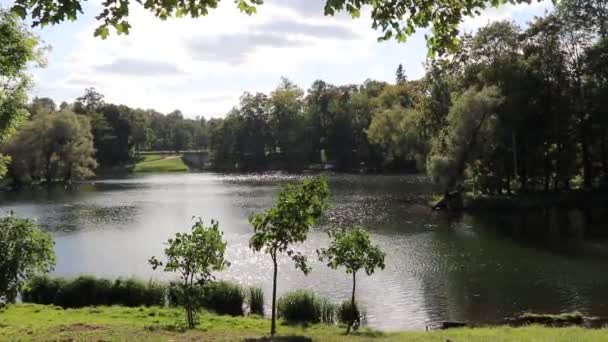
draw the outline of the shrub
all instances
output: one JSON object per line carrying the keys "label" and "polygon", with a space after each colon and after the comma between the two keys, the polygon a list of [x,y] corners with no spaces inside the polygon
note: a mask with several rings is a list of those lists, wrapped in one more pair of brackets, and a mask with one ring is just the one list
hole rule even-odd
{"label": "shrub", "polygon": [[363,319],[363,315],[359,309],[357,303],[352,304],[351,300],[345,300],[337,309],[337,318],[338,322],[349,325],[352,325],[353,330],[357,330],[361,323]]}
{"label": "shrub", "polygon": [[[197,286],[192,289],[194,293],[193,296],[197,306],[201,306],[216,313],[237,316],[244,314],[243,307],[245,300],[245,295],[241,286],[237,284],[225,281],[210,283],[201,288]],[[180,283],[175,282],[171,282],[168,287],[168,293],[167,297],[170,306],[183,306],[183,289]]]}
{"label": "shrub", "polygon": [[22,298],[23,302],[28,302],[47,305],[52,304],[56,304],[58,300],[58,295],[65,285],[66,281],[61,278],[51,278],[47,276],[40,276],[30,279],[22,293]]}
{"label": "shrub", "polygon": [[336,317],[337,306],[331,302],[327,299],[323,298],[323,299],[318,300],[318,311],[319,309],[318,317],[320,322],[328,324],[332,324],[336,321]]}
{"label": "shrub", "polygon": [[249,287],[249,304],[250,314],[254,314],[262,316],[264,315],[264,294],[262,289],[258,287]]}
{"label": "shrub", "polygon": [[119,278],[114,283],[111,290],[110,300],[110,304],[118,304],[129,307],[146,306],[151,306],[155,305],[162,306],[165,302],[165,287],[163,284],[151,280],[147,283],[134,278],[124,280]]}
{"label": "shrub", "polygon": [[22,294],[23,301],[46,305],[53,304],[68,308],[103,305],[120,305],[134,307],[141,306],[164,305],[165,301],[166,286],[161,283],[152,281],[146,283],[136,279],[117,279],[113,284],[110,280],[86,276],[82,276],[71,280],[60,278],[38,277],[31,280]]}
{"label": "shrub", "polygon": [[321,302],[317,299],[312,291],[304,290],[296,290],[283,295],[279,300],[277,305],[278,315],[289,323],[316,323],[321,322]]}
{"label": "shrub", "polygon": [[89,306],[110,305],[110,292],[113,284],[107,279],[100,279],[90,276],[81,276],[71,281],[67,281],[58,294],[57,304],[65,308],[75,308]]}
{"label": "shrub", "polygon": [[240,316],[244,314],[243,307],[245,300],[244,292],[241,286],[237,284],[225,281],[218,282],[213,282],[204,286],[203,291],[202,306],[221,315],[225,314],[235,316]]}

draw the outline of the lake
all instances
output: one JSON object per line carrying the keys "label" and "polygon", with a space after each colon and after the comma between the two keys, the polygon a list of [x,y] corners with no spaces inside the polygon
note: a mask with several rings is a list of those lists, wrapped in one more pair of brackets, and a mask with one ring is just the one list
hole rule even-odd
{"label": "lake", "polygon": [[[294,289],[308,288],[337,302],[349,298],[352,279],[341,270],[331,270],[317,260],[315,250],[327,245],[328,239],[324,229],[331,226],[362,226],[369,230],[373,239],[386,253],[386,268],[369,277],[361,273],[357,280],[357,295],[365,310],[369,327],[387,330],[420,329],[444,320],[491,322],[526,311],[553,313],[577,310],[590,315],[608,315],[608,241],[605,230],[608,219],[602,210],[583,212],[559,209],[538,212],[512,213],[501,212],[455,216],[432,212],[421,199],[431,193],[433,187],[424,176],[335,175],[328,177],[332,194],[332,208],[310,235],[308,241],[297,248],[312,259],[313,270],[307,277],[297,271],[288,259],[280,259],[278,294]],[[253,231],[247,220],[250,214],[269,207],[275,199],[280,183],[298,180],[299,176],[275,175],[223,175],[207,173],[187,173],[136,176],[83,183],[71,188],[58,187],[0,193],[0,212],[4,214],[12,210],[17,216],[34,218],[55,236],[58,261],[54,274],[64,276],[87,274],[110,278],[134,276],[144,278],[169,279],[161,271],[152,271],[147,262],[150,256],[161,255],[164,241],[176,232],[189,230],[193,216],[218,220],[228,242],[227,256],[232,266],[217,277],[264,287],[267,303],[271,299],[272,263],[268,256],[250,251],[247,243]]]}

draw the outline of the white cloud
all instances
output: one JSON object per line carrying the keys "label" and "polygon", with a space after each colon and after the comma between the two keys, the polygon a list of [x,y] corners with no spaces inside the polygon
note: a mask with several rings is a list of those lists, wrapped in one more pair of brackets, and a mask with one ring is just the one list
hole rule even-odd
{"label": "white cloud", "polygon": [[538,1],[534,0],[529,4],[525,3],[517,4],[508,4],[497,7],[491,7],[481,12],[480,16],[467,17],[460,26],[462,30],[468,32],[475,31],[488,24],[495,21],[515,21],[523,25],[535,15],[543,15],[547,11],[552,9],[553,7],[551,0],[542,0]]}
{"label": "white cloud", "polygon": [[[41,34],[48,43],[57,45],[51,54],[56,54],[47,70],[34,72],[39,80],[36,95],[54,96],[56,101],[73,100],[85,87],[94,86],[111,102],[168,112],[178,108],[188,115],[222,116],[236,104],[243,91],[269,91],[278,83],[280,76],[288,76],[305,88],[315,78],[325,79],[329,82],[360,82],[369,77],[392,82],[397,64],[404,61],[410,78],[422,76],[421,66],[426,52],[424,43],[419,37],[406,44],[376,42],[379,32],[372,31],[368,8],[363,11],[361,19],[354,20],[343,14],[333,17],[323,17],[323,0],[272,0],[260,7],[257,14],[248,16],[239,12],[232,1],[223,1],[218,9],[211,10],[208,16],[195,19],[185,18],[162,21],[138,6],[132,6],[129,20],[133,27],[129,36],[111,35],[106,41],[92,36],[97,23],[89,19],[84,30],[77,32],[70,31],[72,26],[61,24],[51,39],[46,39],[44,29]],[[547,0],[539,5],[504,6],[500,9],[485,11],[482,16],[465,20],[463,27],[470,31],[486,24],[488,20],[513,19],[524,12],[546,6]]]}
{"label": "white cloud", "polygon": [[139,107],[154,108],[165,112],[179,107],[187,115],[221,115],[230,109],[243,91],[268,91],[278,80],[280,75],[291,75],[304,67],[322,63],[326,68],[349,60],[369,58],[372,41],[360,21],[347,21],[331,18],[309,17],[289,7],[266,4],[254,15],[248,16],[239,12],[232,2],[222,2],[221,6],[206,17],[160,20],[141,8],[133,6],[129,19],[133,27],[128,36],[111,35],[107,40],[92,37],[92,32],[98,23],[92,22],[86,29],[72,35],[71,49],[62,60],[49,67],[66,71],[61,78],[43,79],[45,89],[52,87],[72,93],[87,86],[94,86],[105,95],[108,101]]}

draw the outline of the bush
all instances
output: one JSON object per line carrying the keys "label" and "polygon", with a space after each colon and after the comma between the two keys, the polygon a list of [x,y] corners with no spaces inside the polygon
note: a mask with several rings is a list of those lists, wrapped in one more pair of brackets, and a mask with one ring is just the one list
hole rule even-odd
{"label": "bush", "polygon": [[120,305],[133,307],[140,306],[165,305],[165,285],[152,281],[147,283],[134,279],[117,279],[113,284],[110,280],[86,276],[81,276],[71,280],[67,280],[60,278],[38,277],[29,282],[26,289],[22,294],[23,301],[46,305],[51,304],[58,305],[65,308],[75,308],[88,306],[109,305]]}
{"label": "bush", "polygon": [[326,299],[317,299],[312,291],[304,290],[295,290],[284,295],[279,299],[277,307],[279,317],[284,319],[289,323],[333,323],[334,320],[335,306]]}
{"label": "bush", "polygon": [[39,276],[31,279],[22,293],[22,301],[46,305],[55,304],[58,302],[58,296],[67,282],[61,278],[50,278],[47,276]]}
{"label": "bush", "polygon": [[349,325],[352,324],[353,330],[357,330],[361,323],[363,319],[363,315],[359,309],[356,301],[353,307],[351,300],[346,300],[338,307],[337,312],[337,316],[338,322]]}
{"label": "bush", "polygon": [[90,276],[81,276],[71,281],[67,281],[58,294],[57,304],[65,308],[75,308],[89,306],[110,305],[110,292],[113,284],[107,279],[100,279]]}
{"label": "bush", "polygon": [[111,291],[110,304],[117,304],[129,307],[146,306],[151,306],[155,305],[162,306],[165,302],[165,286],[161,283],[153,281],[152,280],[147,283],[134,278],[124,280],[119,278],[113,284]]}
{"label": "bush", "polygon": [[[213,282],[206,285],[202,288],[198,287],[194,288],[196,300],[196,305],[215,312],[221,315],[225,314],[235,316],[244,315],[243,306],[245,302],[245,295],[241,286],[237,284],[225,281]],[[175,282],[170,282],[168,289],[168,300],[170,306],[183,306],[183,290],[180,283]]]}
{"label": "bush", "polygon": [[337,306],[325,298],[318,301],[319,319],[320,322],[328,324],[332,324],[336,321],[336,317]]}
{"label": "bush", "polygon": [[221,315],[243,316],[243,307],[245,300],[244,291],[240,285],[234,283],[223,281],[218,282],[213,282],[207,285],[203,289],[203,295],[202,306]]}
{"label": "bush", "polygon": [[258,287],[249,287],[249,304],[250,314],[254,314],[262,316],[264,315],[264,294],[262,289]]}

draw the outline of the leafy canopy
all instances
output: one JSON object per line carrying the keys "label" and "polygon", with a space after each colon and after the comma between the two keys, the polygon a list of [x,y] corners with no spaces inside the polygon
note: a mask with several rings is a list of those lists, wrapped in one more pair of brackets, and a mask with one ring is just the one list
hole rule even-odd
{"label": "leafy canopy", "polygon": [[305,242],[310,228],[320,217],[327,205],[326,200],[329,196],[329,190],[327,182],[324,178],[305,179],[300,185],[287,185],[280,193],[276,205],[269,209],[250,218],[250,222],[254,228],[254,234],[250,240],[250,247],[256,251],[262,251],[270,255],[276,263],[277,253],[286,252],[296,262],[296,267],[300,269],[306,274],[311,270],[306,264],[306,257],[288,248],[291,244]]}
{"label": "leafy canopy", "polygon": [[[505,4],[530,3],[534,0],[422,0],[394,0],[390,1],[368,0],[325,0],[324,15],[334,15],[338,12],[345,11],[355,18],[360,16],[362,8],[366,6],[371,7],[372,28],[381,31],[380,41],[395,38],[399,41],[404,41],[419,28],[432,27],[432,33],[426,38],[431,51],[442,53],[448,50],[454,50],[458,45],[458,26],[464,17],[478,15],[486,8]],[[32,17],[34,26],[54,24],[67,20],[75,20],[83,11],[82,0],[16,0],[12,10],[24,19],[28,15]],[[149,0],[134,0],[140,5],[160,19],[185,16],[196,17],[207,15],[210,9],[216,8],[221,0],[205,0],[191,1],[179,0],[171,1]],[[109,35],[109,30],[112,26],[119,34],[128,34],[131,26],[128,20],[130,0],[107,0],[102,3],[102,10],[95,18],[100,21],[100,26],[95,30],[95,35],[104,38]],[[257,6],[263,4],[264,0],[233,0],[242,12],[249,14],[255,13]]]}
{"label": "leafy canopy", "polygon": [[341,231],[336,233],[332,233],[333,238],[328,248],[319,250],[318,253],[321,261],[326,260],[327,266],[333,269],[340,267],[344,267],[347,274],[355,273],[362,269],[370,276],[374,273],[376,268],[384,269],[385,265],[384,263],[385,253],[381,251],[379,247],[372,245],[368,232],[363,229],[358,228],[348,231]]}
{"label": "leafy canopy", "polygon": [[165,272],[176,272],[180,274],[180,279],[194,283],[203,284],[212,278],[212,271],[221,271],[231,264],[223,258],[226,249],[227,243],[223,241],[223,234],[219,228],[219,222],[212,220],[210,226],[206,227],[200,217],[193,225],[190,233],[176,233],[174,238],[168,239],[164,253],[167,259],[164,263],[153,256],[149,261],[154,270],[161,266]]}
{"label": "leafy canopy", "polygon": [[[4,142],[15,130],[18,124],[27,117],[26,103],[27,99],[27,91],[31,83],[27,70],[28,63],[33,62],[43,65],[42,52],[38,47],[38,40],[21,22],[15,15],[0,9],[0,143]],[[0,153],[0,179],[5,175],[10,158]]]}
{"label": "leafy canopy", "polygon": [[149,263],[155,271],[160,266],[166,272],[178,272],[181,282],[181,301],[185,309],[188,327],[192,329],[196,324],[196,313],[201,304],[197,297],[202,286],[214,279],[212,272],[223,270],[231,264],[224,258],[227,243],[223,241],[223,234],[220,230],[218,222],[212,220],[210,226],[205,226],[200,217],[193,225],[190,233],[176,233],[175,237],[168,239],[164,253],[167,259],[164,263],[155,257],[149,258]]}
{"label": "leafy canopy", "polygon": [[95,175],[93,171],[97,165],[93,143],[93,137],[91,133],[91,125],[87,117],[66,110],[55,113],[41,113],[35,116],[33,120],[23,123],[17,133],[10,138],[2,148],[12,159],[10,169],[13,179],[22,184],[26,184],[44,182],[67,181],[82,179]]}
{"label": "leafy canopy", "polygon": [[20,219],[10,215],[0,219],[0,306],[5,303],[13,301],[25,282],[37,275],[47,273],[53,270],[56,259],[54,249],[54,244],[51,236],[47,233],[41,231],[32,220],[24,219]]}

